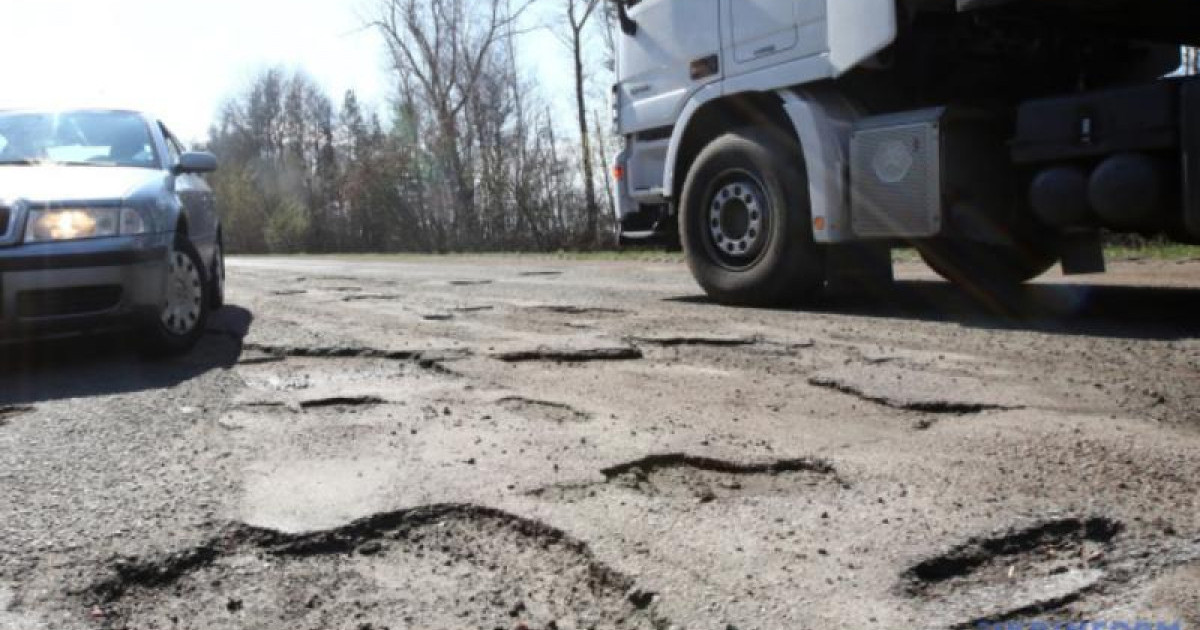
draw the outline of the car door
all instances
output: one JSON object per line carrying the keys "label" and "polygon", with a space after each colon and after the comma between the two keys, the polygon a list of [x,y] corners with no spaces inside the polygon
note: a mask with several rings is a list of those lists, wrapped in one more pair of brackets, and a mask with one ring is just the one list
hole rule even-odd
{"label": "car door", "polygon": [[719,0],[640,0],[629,4],[629,15],[639,25],[635,35],[625,35],[618,64],[618,76],[622,79],[617,88],[620,109],[621,133],[630,133],[672,126],[687,100],[696,90],[720,78],[720,72],[693,77],[692,63],[719,55],[721,42]]}
{"label": "car door", "polygon": [[[175,175],[175,190],[183,206],[183,212],[187,218],[189,229],[189,236],[205,260],[210,260],[215,246],[218,227],[215,205],[215,199],[211,188],[201,175],[186,173]],[[167,149],[169,167],[172,168],[179,163],[179,158],[184,152],[183,146],[165,126],[160,123]]]}

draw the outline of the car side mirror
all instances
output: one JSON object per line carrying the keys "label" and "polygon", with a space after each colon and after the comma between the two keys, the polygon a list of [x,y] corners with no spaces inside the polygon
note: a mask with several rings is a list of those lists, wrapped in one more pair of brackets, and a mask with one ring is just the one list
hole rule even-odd
{"label": "car side mirror", "polygon": [[216,158],[213,154],[206,152],[188,152],[182,154],[173,170],[175,174],[202,174],[214,172],[218,169],[218,163]]}

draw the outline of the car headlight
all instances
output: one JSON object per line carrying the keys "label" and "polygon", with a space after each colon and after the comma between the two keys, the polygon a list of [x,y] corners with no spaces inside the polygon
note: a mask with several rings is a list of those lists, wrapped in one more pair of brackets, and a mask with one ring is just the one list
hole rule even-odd
{"label": "car headlight", "polygon": [[147,230],[146,223],[139,212],[131,208],[68,208],[70,209],[36,210],[29,212],[25,237],[25,242],[42,242],[76,240],[144,234]]}

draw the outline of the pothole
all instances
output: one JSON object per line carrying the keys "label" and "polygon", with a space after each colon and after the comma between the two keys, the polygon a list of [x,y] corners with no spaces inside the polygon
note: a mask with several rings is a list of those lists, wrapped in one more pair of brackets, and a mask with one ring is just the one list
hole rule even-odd
{"label": "pothole", "polygon": [[584,484],[551,486],[535,490],[530,495],[568,500],[594,497],[607,490],[630,491],[651,496],[694,500],[702,504],[739,496],[760,496],[793,494],[802,488],[832,482],[840,483],[835,468],[828,462],[818,459],[786,459],[760,463],[744,463],[677,453],[653,455],[600,470],[606,481]]}
{"label": "pothole", "polygon": [[470,353],[465,350],[460,351],[432,352],[417,350],[387,350],[353,345],[309,346],[248,343],[243,346],[243,350],[262,356],[278,359],[285,358],[342,359],[354,358],[363,359],[385,359],[401,361],[410,361],[420,363],[424,367],[431,367],[435,364],[443,361],[465,357]]}
{"label": "pothole", "polygon": [[762,341],[759,337],[735,336],[723,336],[707,335],[699,336],[677,335],[665,335],[663,336],[637,336],[629,338],[630,342],[665,347],[680,347],[689,346],[712,347],[729,347],[752,346]]}
{"label": "pothole", "polygon": [[512,413],[527,419],[557,423],[562,424],[580,422],[585,422],[591,419],[591,415],[566,404],[520,397],[505,397],[496,402],[499,406]]}
{"label": "pothole", "polygon": [[401,299],[401,296],[392,294],[367,294],[363,294],[349,295],[342,298],[342,301],[346,303],[372,301],[396,301]]}
{"label": "pothole", "polygon": [[574,627],[657,628],[670,623],[657,615],[655,597],[636,588],[633,580],[597,560],[586,544],[553,527],[496,510],[468,505],[445,505],[378,515],[336,530],[304,535],[291,535],[239,526],[196,548],[150,560],[117,564],[110,575],[92,586],[85,607],[98,610],[112,627],[166,628],[179,626],[229,629],[255,627],[453,628]]}
{"label": "pothole", "polygon": [[1029,398],[1028,392],[1007,390],[996,383],[987,382],[973,377],[947,375],[933,372],[912,370],[880,364],[861,364],[818,374],[809,378],[808,383],[813,386],[832,390],[875,404],[894,409],[935,414],[976,414],[984,412],[1021,409],[1027,406],[1015,398]]}
{"label": "pothole", "polygon": [[269,354],[256,351],[249,351],[242,354],[238,360],[238,365],[249,366],[277,363],[287,360],[287,356]]}
{"label": "pothole", "polygon": [[[460,379],[435,362],[431,364],[426,359],[397,361],[390,358],[361,358],[357,352],[344,359],[339,352],[318,352],[311,356],[289,356],[275,361],[239,365],[238,372],[247,388],[233,403],[229,417],[221,421],[226,428],[242,428],[258,426],[274,426],[285,416],[308,412],[333,419],[343,415],[365,413],[377,408],[416,404],[444,390],[460,387]],[[391,412],[370,416],[386,417]]]}
{"label": "pothole", "polygon": [[529,307],[525,310],[563,315],[578,316],[585,316],[589,315],[600,316],[622,315],[628,312],[620,309],[600,307],[590,307],[571,305],[542,305]]}
{"label": "pothole", "polygon": [[565,348],[543,347],[525,350],[516,350],[497,353],[493,357],[501,361],[511,363],[536,362],[577,363],[638,360],[644,357],[643,353],[635,347],[629,346],[613,346],[611,347],[581,348]]}
{"label": "pothole", "polygon": [[905,593],[925,602],[948,620],[957,620],[959,625],[973,624],[975,620],[1000,621],[1052,612],[1075,601],[1100,585],[1105,577],[1108,558],[1114,547],[1114,540],[1124,529],[1121,523],[1102,517],[1054,520],[984,538],[970,540],[944,553],[920,562],[904,573],[903,580]]}
{"label": "pothole", "polygon": [[360,396],[344,396],[321,398],[301,401],[299,405],[301,409],[308,410],[314,409],[337,408],[366,407],[383,405],[387,403],[382,397],[370,395],[364,395]]}
{"label": "pothole", "polygon": [[30,406],[12,405],[7,406],[0,406],[0,427],[6,426],[16,417],[30,413],[34,411],[34,407]]}

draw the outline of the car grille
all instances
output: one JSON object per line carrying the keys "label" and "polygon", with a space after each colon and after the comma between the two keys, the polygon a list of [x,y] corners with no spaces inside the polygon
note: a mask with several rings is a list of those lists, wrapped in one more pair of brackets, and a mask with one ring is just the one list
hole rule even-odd
{"label": "car grille", "polygon": [[114,284],[104,286],[78,287],[61,289],[26,291],[19,293],[17,299],[17,315],[21,318],[45,318],[100,313],[118,307],[122,296],[123,288]]}

